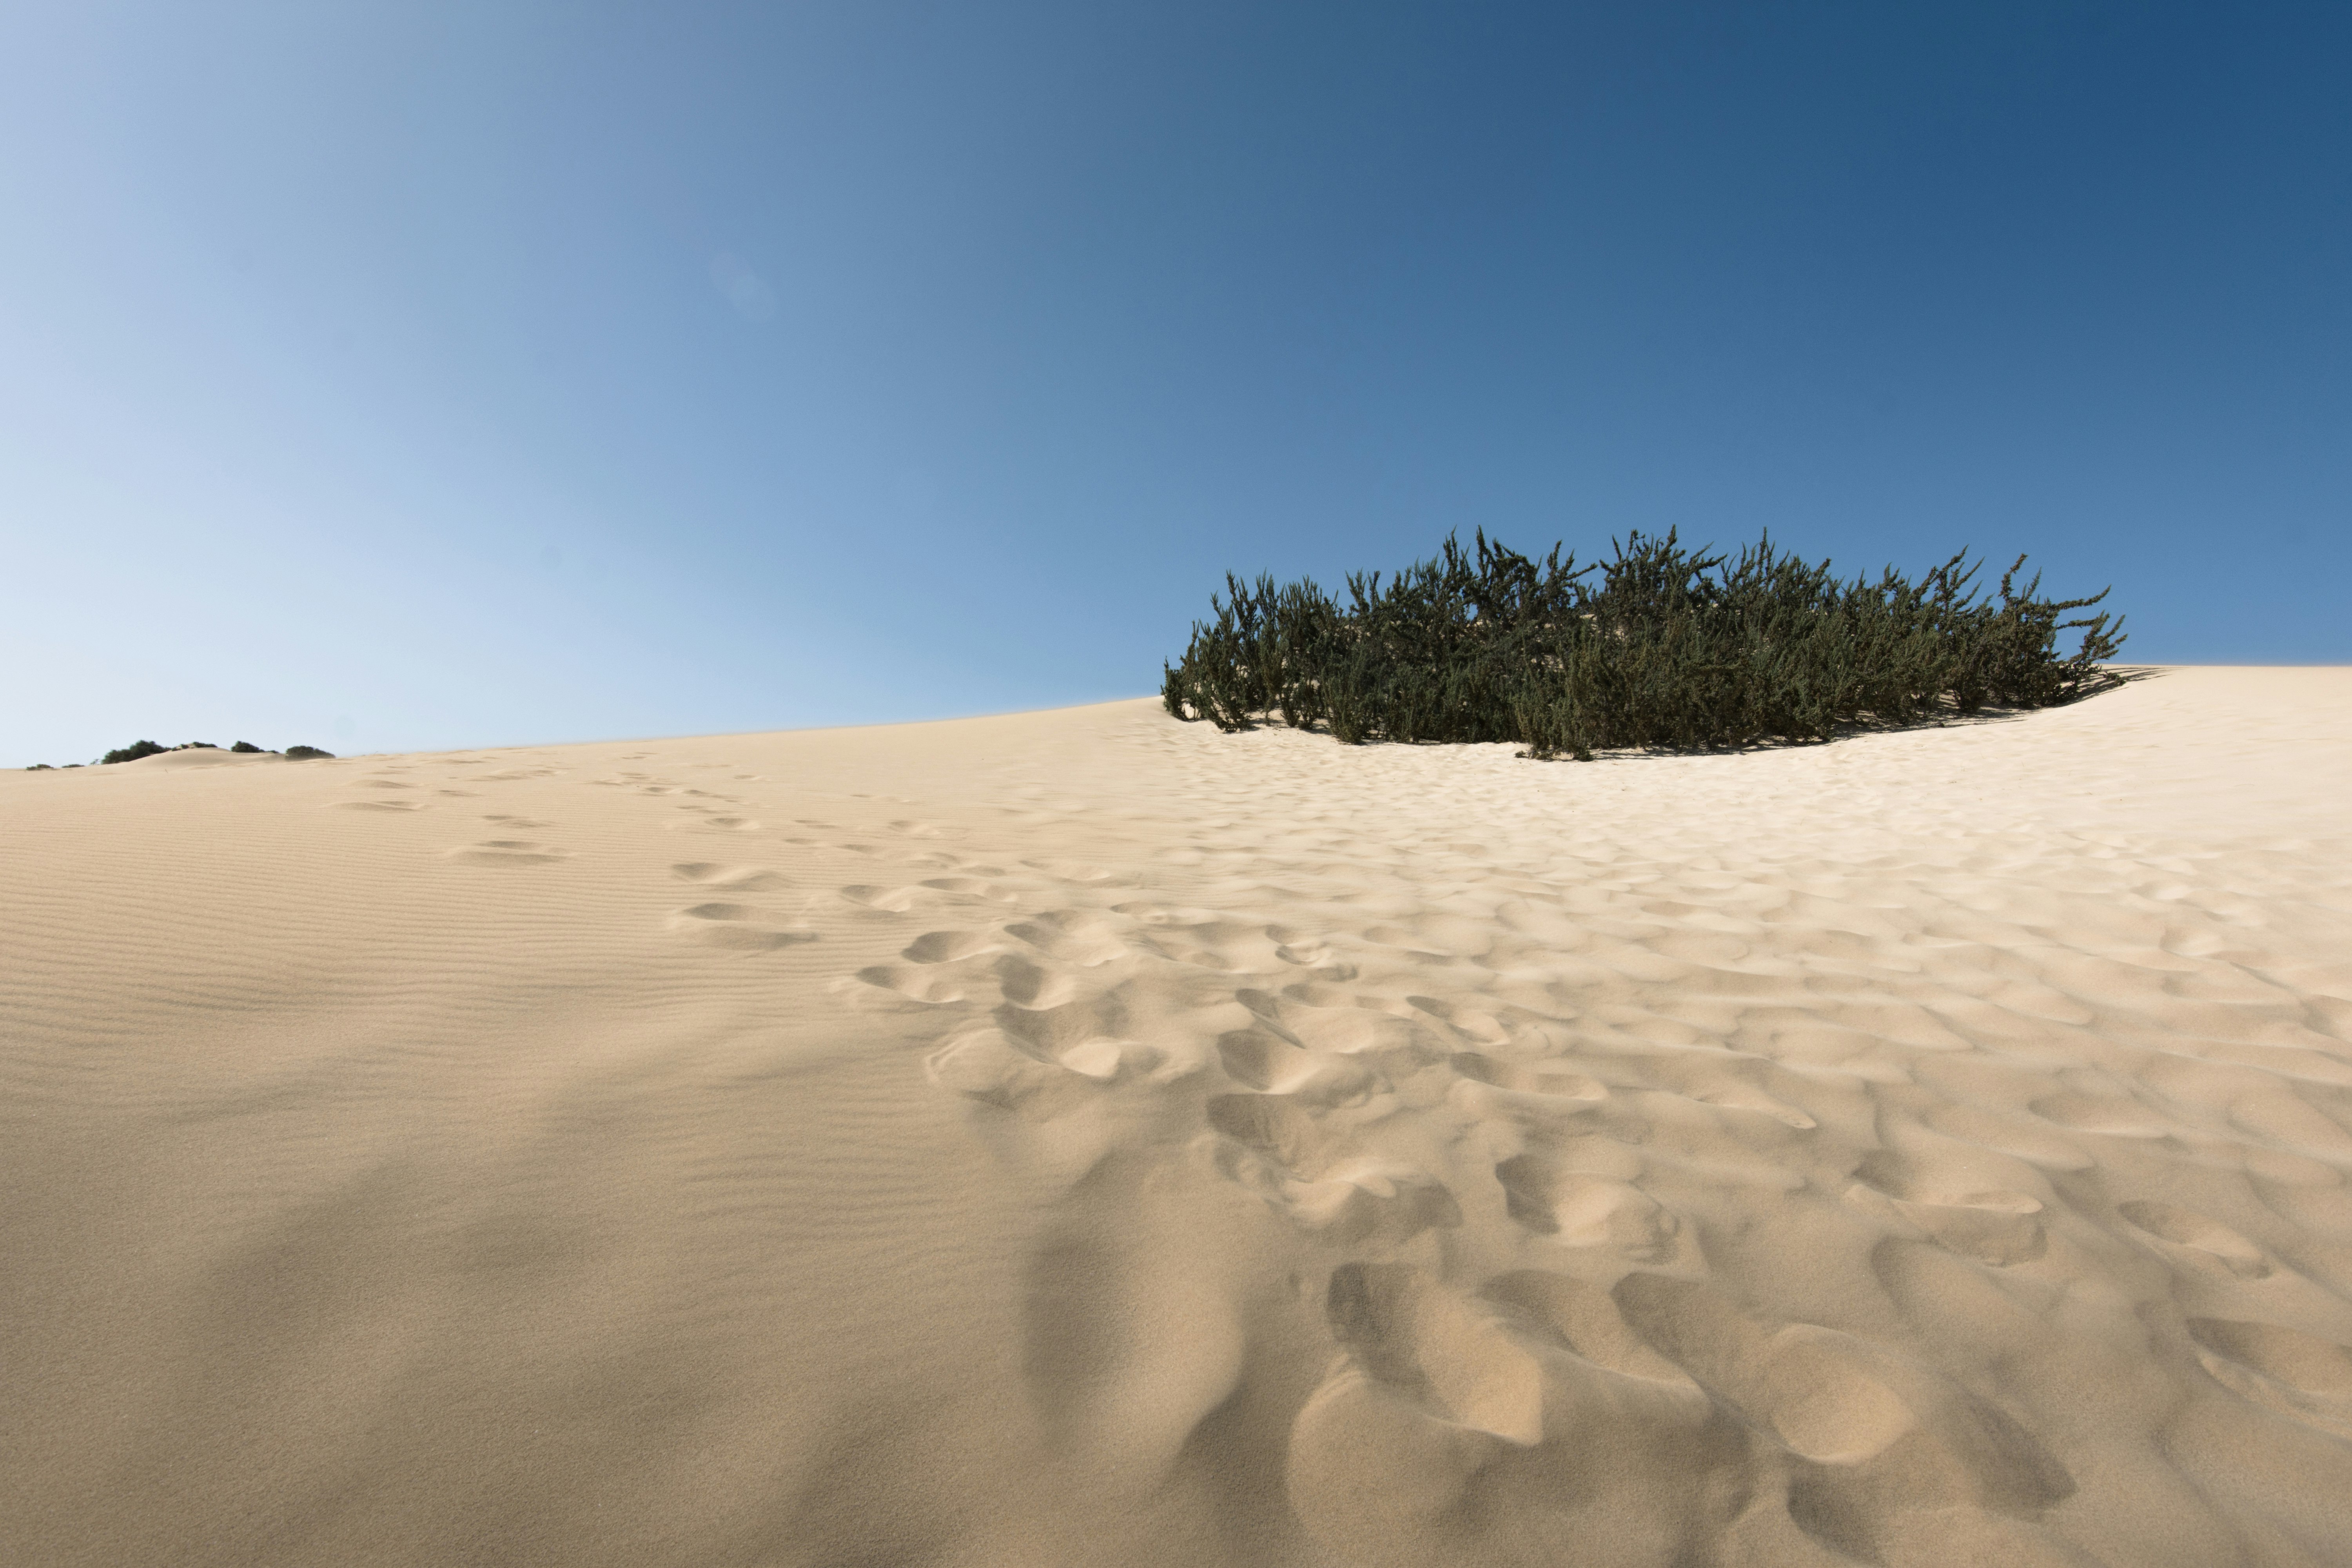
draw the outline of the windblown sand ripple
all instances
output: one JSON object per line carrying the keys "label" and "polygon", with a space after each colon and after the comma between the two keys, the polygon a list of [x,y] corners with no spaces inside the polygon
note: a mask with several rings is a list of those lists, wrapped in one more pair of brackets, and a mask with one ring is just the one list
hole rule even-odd
{"label": "windblown sand ripple", "polygon": [[902,728],[315,763],[188,761],[0,778],[1,1562],[31,1563],[1066,1564],[2330,1564],[2352,1552],[2352,671],[2196,669],[2025,718],[1749,754],[1534,765],[1499,747],[1352,749],[1282,730],[1226,738],[1142,703]]}

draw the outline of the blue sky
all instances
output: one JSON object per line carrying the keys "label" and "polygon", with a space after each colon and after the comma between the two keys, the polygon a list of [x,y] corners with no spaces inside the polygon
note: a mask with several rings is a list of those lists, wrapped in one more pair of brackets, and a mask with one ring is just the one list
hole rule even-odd
{"label": "blue sky", "polygon": [[1591,552],[1630,528],[1737,543],[1759,532],[1852,570],[2029,550],[2060,591],[2114,585],[2137,660],[2267,662],[2352,660],[2352,7],[2331,5],[117,5],[80,0],[0,13],[0,762],[78,761],[139,736],[376,751],[882,721],[1144,694],[1227,568],[1324,577],[1426,556],[1450,528]]}

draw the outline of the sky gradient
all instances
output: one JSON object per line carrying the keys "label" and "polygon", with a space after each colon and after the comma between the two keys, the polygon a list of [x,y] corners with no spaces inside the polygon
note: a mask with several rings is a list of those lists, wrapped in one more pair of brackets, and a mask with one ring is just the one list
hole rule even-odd
{"label": "sky gradient", "polygon": [[1227,569],[1323,578],[1425,557],[1450,529],[1592,554],[1630,528],[1739,543],[1759,533],[1850,571],[2029,551],[2056,592],[2114,587],[2137,662],[2346,662],[2352,645],[2352,8],[2338,5],[116,5],[83,0],[0,13],[0,763],[81,762],[137,737],[387,751],[870,722],[1059,705],[1149,692]]}

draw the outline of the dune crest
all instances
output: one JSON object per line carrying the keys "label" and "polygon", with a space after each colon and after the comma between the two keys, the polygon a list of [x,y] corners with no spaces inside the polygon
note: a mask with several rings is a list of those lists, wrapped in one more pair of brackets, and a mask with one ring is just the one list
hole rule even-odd
{"label": "dune crest", "polygon": [[2184,669],[2023,718],[1737,754],[1532,764],[1503,746],[1351,748],[1286,729],[1224,737],[1139,702],[934,725],[255,766],[158,765],[0,777],[0,1217],[6,1562],[1135,1564],[2326,1564],[2352,1552],[2352,671]]}

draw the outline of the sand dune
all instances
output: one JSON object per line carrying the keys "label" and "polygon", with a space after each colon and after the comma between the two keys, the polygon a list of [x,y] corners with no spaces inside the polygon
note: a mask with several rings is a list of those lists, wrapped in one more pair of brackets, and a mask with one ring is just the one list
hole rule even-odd
{"label": "sand dune", "polygon": [[2182,1564],[2352,1563],[2352,671],[2187,669],[2030,717],[1738,755],[1530,764],[1503,747],[1352,749],[1283,730],[1227,738],[1137,703],[923,726],[305,763],[209,757],[0,778],[0,1563],[32,1564]]}

